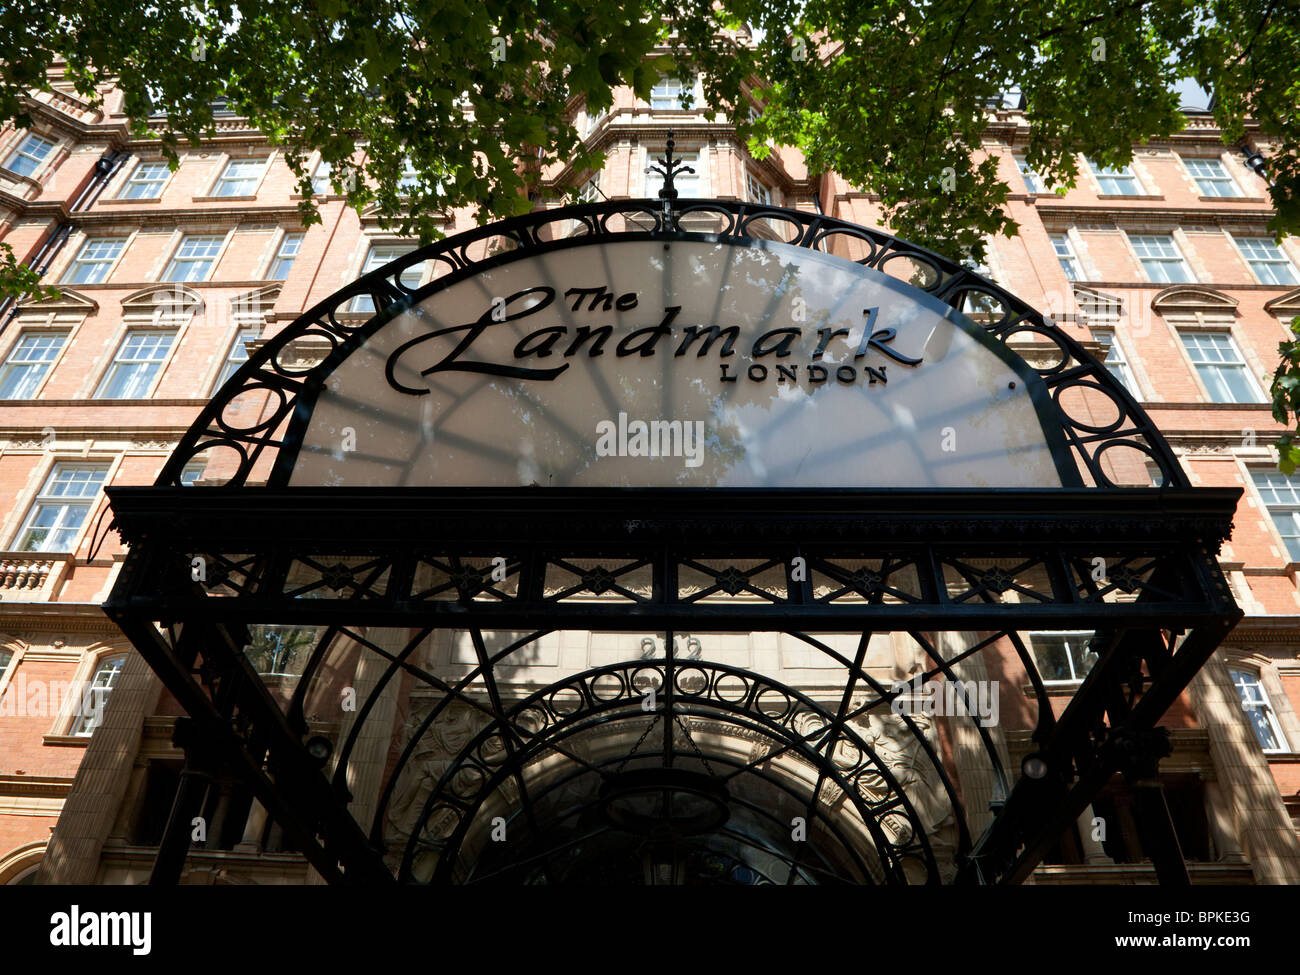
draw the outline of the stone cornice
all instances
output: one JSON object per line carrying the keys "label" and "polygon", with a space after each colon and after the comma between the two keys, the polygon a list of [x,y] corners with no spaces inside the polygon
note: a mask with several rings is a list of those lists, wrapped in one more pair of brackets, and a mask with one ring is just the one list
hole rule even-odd
{"label": "stone cornice", "polygon": [[[79,144],[102,142],[106,148],[120,148],[125,142],[129,129],[129,122],[123,117],[107,120],[88,121],[76,118],[53,103],[29,96],[23,98],[24,106],[33,117],[39,118],[55,129],[76,137]],[[57,93],[55,100],[81,101],[63,93]],[[83,110],[102,114],[102,110],[91,108],[87,105]]]}
{"label": "stone cornice", "polygon": [[1239,649],[1249,644],[1280,645],[1295,647],[1300,630],[1300,615],[1285,615],[1246,617],[1225,637],[1224,644]]}
{"label": "stone cornice", "polygon": [[0,774],[0,796],[53,797],[58,798],[66,796],[70,792],[73,781],[73,777],[64,777],[33,775]]}
{"label": "stone cornice", "polygon": [[[1275,214],[1273,208],[1256,204],[1235,208],[1217,206],[1200,208],[1130,205],[1126,206],[1107,206],[1108,200],[1092,205],[1073,203],[1051,203],[1041,196],[1035,196],[1035,207],[1044,220],[1077,221],[1103,220],[1120,225],[1124,223],[1157,220],[1179,225],[1200,222],[1263,224]],[[1138,201],[1142,197],[1130,197]]]}
{"label": "stone cornice", "polygon": [[219,223],[235,225],[259,221],[270,224],[290,222],[301,223],[301,216],[297,207],[284,205],[231,207],[200,205],[185,208],[153,209],[146,207],[80,211],[75,214],[76,225],[83,227],[95,227],[118,224],[140,225],[144,230],[154,226],[170,229],[180,226]]}
{"label": "stone cornice", "polygon": [[[1157,293],[1165,289],[1165,284],[1158,282],[1138,281],[1130,279],[1100,281],[1092,280],[1071,282],[1071,284],[1090,289],[1100,289],[1104,288],[1153,291]],[[1246,283],[1199,282],[1194,286],[1204,290],[1210,289],[1228,292],[1272,292],[1287,293],[1293,286],[1286,285]],[[1176,314],[1179,309],[1165,309]]]}
{"label": "stone cornice", "polygon": [[79,603],[2,601],[0,605],[0,627],[11,632],[16,629],[28,631],[100,633],[121,637],[120,631],[99,604]]}
{"label": "stone cornice", "polygon": [[67,221],[70,216],[67,206],[67,201],[61,200],[28,201],[0,189],[0,206],[4,206],[14,211],[16,216],[26,219],[44,218],[56,221]]}
{"label": "stone cornice", "polygon": [[[124,427],[120,425],[104,426],[60,426],[56,435],[72,440],[131,440],[131,442],[149,440],[175,440],[190,428],[188,424],[178,424],[167,426],[154,425],[150,426],[143,425],[138,426]],[[31,428],[24,427],[0,426],[0,440],[29,436]],[[90,405],[97,401],[86,400],[77,402]]]}

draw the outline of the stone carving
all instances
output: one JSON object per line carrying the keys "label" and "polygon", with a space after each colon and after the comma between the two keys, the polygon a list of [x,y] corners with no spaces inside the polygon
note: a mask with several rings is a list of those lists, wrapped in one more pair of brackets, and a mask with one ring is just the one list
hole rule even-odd
{"label": "stone carving", "polygon": [[[389,857],[394,865],[399,862],[425,804],[438,785],[443,776],[490,720],[489,715],[457,700],[450,704],[425,732],[399,775],[385,814],[385,833],[389,841]],[[454,811],[445,808],[433,810],[424,826],[420,851],[416,854],[415,873],[419,878],[431,875],[439,855],[435,844],[450,838],[460,820]],[[467,768],[457,775],[452,784],[453,791],[463,796],[472,794],[479,789],[479,775]],[[429,712],[422,709],[411,713],[407,719],[403,743],[403,748]],[[485,757],[490,762],[502,748],[497,738],[497,750],[490,749]]]}
{"label": "stone carving", "polygon": [[[908,726],[902,715],[870,712],[849,720],[850,729],[883,764],[910,802],[930,844],[945,882],[952,877],[954,846],[950,832],[955,820],[947,792],[937,771],[921,741]],[[889,783],[873,763],[850,740],[842,739],[836,743],[831,758],[846,774],[861,766],[855,782],[859,793],[868,803],[885,802],[892,796]],[[913,821],[902,810],[886,812],[879,820],[881,829],[892,845],[902,848],[916,839]],[[820,716],[809,712],[796,718],[797,731],[803,736],[815,735],[825,722]],[[933,718],[919,713],[908,716],[932,748],[936,747]],[[843,801],[842,792],[831,783],[824,783],[821,800],[830,808]],[[925,881],[920,863],[904,867],[912,881]],[[850,711],[862,706],[863,700],[854,701]]]}

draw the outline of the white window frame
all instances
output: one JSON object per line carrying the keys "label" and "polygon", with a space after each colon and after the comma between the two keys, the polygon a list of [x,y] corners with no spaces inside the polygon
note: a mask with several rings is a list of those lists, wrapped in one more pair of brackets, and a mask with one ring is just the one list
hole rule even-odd
{"label": "white window frame", "polygon": [[[7,678],[21,656],[20,651],[7,646],[0,646],[0,697],[7,688]],[[9,659],[2,659],[7,654]]]}
{"label": "white window frame", "polygon": [[745,171],[746,191],[747,199],[751,202],[765,206],[773,206],[773,192],[755,172],[747,167]]}
{"label": "white window frame", "polygon": [[[1276,469],[1248,468],[1251,483],[1262,509],[1267,512],[1269,519],[1288,561],[1300,563],[1300,476],[1293,480]],[[1274,500],[1270,501],[1268,497],[1279,498],[1282,487],[1290,493],[1295,501]],[[1281,520],[1288,517],[1296,535],[1292,536],[1284,532]],[[1272,481],[1275,477],[1282,485],[1271,483],[1261,485],[1261,480]],[[1290,540],[1295,537],[1294,549]]]}
{"label": "white window frame", "polygon": [[610,108],[601,109],[598,113],[593,115],[590,110],[584,107],[585,120],[583,137],[586,138],[590,136],[596,128],[610,113]]}
{"label": "white window frame", "polygon": [[579,187],[577,191],[576,197],[579,203],[591,203],[596,202],[601,199],[599,186],[600,178],[600,172],[594,174]]}
{"label": "white window frame", "polygon": [[[1175,327],[1185,355],[1191,364],[1193,373],[1204,390],[1211,403],[1226,403],[1257,404],[1266,401],[1246,359],[1229,328],[1219,329],[1191,329]],[[1205,379],[1206,373],[1211,369],[1226,368],[1239,368],[1248,381],[1255,398],[1247,400],[1229,399],[1217,399],[1215,391]],[[1199,362],[1192,356],[1192,350],[1188,345],[1188,340],[1202,340],[1210,337],[1226,338],[1229,348],[1236,358],[1236,361],[1211,362]],[[1227,388],[1226,381],[1222,387]]]}
{"label": "white window frame", "polygon": [[[1196,183],[1202,197],[1225,198],[1241,197],[1245,195],[1220,158],[1188,157],[1180,157],[1188,174]],[[1209,166],[1217,166],[1220,175],[1201,175],[1195,171],[1195,167],[1203,164]],[[1216,192],[1224,185],[1232,192]],[[1211,184],[1215,191],[1207,191],[1205,183]]]}
{"label": "white window frame", "polygon": [[[360,270],[356,277],[369,273],[417,249],[418,245],[413,242],[389,241],[371,241],[368,245]],[[401,276],[404,285],[413,290],[423,284],[428,261],[407,269]],[[354,297],[348,306],[348,311],[356,313],[374,313],[373,301],[369,295],[362,294]],[[375,259],[376,252],[391,251],[391,255],[380,259]],[[414,276],[418,274],[418,281]]]}
{"label": "white window frame", "polygon": [[186,487],[193,486],[194,482],[200,479],[205,471],[206,467],[206,461],[202,460],[191,460],[184,467],[178,478],[180,485]]}
{"label": "white window frame", "polygon": [[[209,198],[233,199],[245,199],[255,197],[267,172],[270,161],[269,157],[245,157],[241,158],[228,158],[208,194]],[[230,175],[233,167],[256,166],[256,175],[234,177]],[[229,184],[240,184],[241,190],[248,183],[252,183],[247,192],[222,192],[223,187]]]}
{"label": "white window frame", "polygon": [[[28,510],[12,542],[12,551],[51,553],[75,552],[87,527],[90,515],[96,507],[100,494],[110,475],[110,464],[105,462],[56,461],[50,468],[37,493],[28,506]],[[98,472],[102,477],[95,483],[93,494],[54,494],[55,483],[61,475],[68,472]],[[24,543],[41,510],[48,507],[60,508],[55,525],[46,527],[50,530],[39,547],[24,547]],[[56,534],[63,534],[69,530],[73,532],[68,549],[56,548],[49,544]],[[67,516],[72,508],[81,509],[81,516],[75,526],[70,529]]]}
{"label": "white window frame", "polygon": [[[665,75],[653,85],[649,100],[651,111],[696,111],[700,101],[698,92],[699,82],[698,76],[693,76],[687,79],[672,75]],[[689,88],[691,95],[691,104],[683,110],[680,100],[681,93]]]}
{"label": "white window frame", "polygon": [[228,348],[227,354],[217,375],[213,388],[213,394],[220,389],[235,371],[248,361],[249,356],[245,347],[245,342],[254,341],[261,337],[263,329],[260,325],[241,325],[236,328],[236,333]]}
{"label": "white window frame", "polygon": [[[402,172],[396,185],[399,191],[408,191],[415,188],[419,185],[419,174],[415,169],[412,162],[409,158],[404,157]],[[405,192],[400,195],[407,195]]]}
{"label": "white window frame", "polygon": [[1111,329],[1093,329],[1093,336],[1095,341],[1109,340],[1107,354],[1103,364],[1134,398],[1139,398],[1139,391],[1131,365],[1115,330]]}
{"label": "white window frame", "polygon": [[[183,283],[205,282],[210,280],[224,252],[227,235],[215,234],[183,234],[178,242],[161,278],[162,283]],[[188,243],[200,240],[217,241],[216,252],[209,257],[182,256],[182,252]],[[182,262],[191,265],[199,264],[202,260],[211,262],[201,277],[196,278],[188,276],[181,278],[174,277],[174,273]]]}
{"label": "white window frame", "polygon": [[316,164],[311,177],[312,195],[329,196],[335,195],[332,183],[332,164],[324,159],[319,159]]}
{"label": "white window frame", "polygon": [[[34,398],[46,382],[67,345],[71,331],[42,328],[28,328],[19,332],[4,361],[0,366],[0,389],[8,382],[10,376],[18,369],[25,369],[28,376],[33,374],[31,367],[44,366],[34,380],[25,379],[15,392],[23,392],[22,396],[10,396],[5,398],[16,400],[29,400]],[[52,358],[45,360],[31,360],[15,361],[15,356],[20,350],[27,339],[41,337],[58,338],[58,342],[54,349]]]}
{"label": "white window frame", "polygon": [[[270,262],[266,276],[267,280],[286,280],[288,275],[301,252],[302,245],[305,240],[305,232],[299,231],[285,231],[282,235]],[[277,275],[278,266],[283,260],[288,260],[290,266],[284,275]],[[293,244],[293,253],[286,255],[284,250],[292,242]]]}
{"label": "white window frame", "polygon": [[1047,194],[1051,192],[1040,174],[1028,164],[1023,154],[1015,153],[1013,157],[1018,171],[1026,187],[1026,192],[1032,195],[1038,195]]}
{"label": "white window frame", "polygon": [[75,704],[75,708],[67,733],[68,737],[90,738],[102,722],[105,706],[123,670],[127,656],[125,652],[106,653],[98,658],[88,680],[83,688],[79,687],[80,695]]}
{"label": "white window frame", "polygon": [[[1295,266],[1280,246],[1268,237],[1250,237],[1230,235],[1235,246],[1257,281],[1262,284],[1288,287],[1300,284],[1300,276],[1297,272]],[[1256,252],[1260,247],[1267,248],[1272,252],[1261,258]],[[1286,273],[1282,275],[1274,275],[1273,268],[1282,268]],[[1268,270],[1268,278],[1261,270],[1261,266]],[[1289,278],[1289,280],[1280,280],[1276,278]]]}
{"label": "white window frame", "polygon": [[[121,186],[115,198],[119,200],[155,200],[160,199],[172,174],[166,160],[141,160],[136,165]],[[162,166],[164,174],[161,180],[153,179],[142,180],[138,178],[141,171],[144,167],[157,167]],[[131,195],[134,188],[142,186],[151,186],[157,183],[157,192],[146,195]]]}
{"label": "white window frame", "polygon": [[1070,630],[1052,631],[1042,630],[1028,632],[1029,646],[1034,663],[1045,686],[1050,687],[1074,686],[1080,683],[1087,677],[1087,670],[1079,674],[1072,648],[1067,641],[1067,658],[1072,676],[1068,678],[1049,679],[1045,675],[1043,666],[1039,659],[1037,649],[1037,638],[1046,637],[1061,638],[1079,638],[1084,646],[1079,649],[1079,665],[1085,664],[1084,653],[1091,652],[1085,649],[1087,644],[1095,635],[1092,631],[1080,630]]}
{"label": "white window frame", "polygon": [[[675,154],[675,158],[679,164],[691,167],[696,171],[692,174],[680,174],[674,182],[680,199],[707,198],[709,194],[708,176],[704,166],[704,154],[702,150],[693,150]],[[646,163],[643,167],[644,175],[644,197],[655,200],[659,189],[664,185],[661,175],[649,171],[649,167],[662,152],[655,154],[646,148]],[[688,191],[683,188],[683,183],[690,184],[695,182],[697,191]]]}
{"label": "white window frame", "polygon": [[[112,359],[100,380],[93,398],[100,399],[106,398],[140,400],[150,398],[157,386],[175,350],[180,332],[179,328],[132,327],[125,330],[119,342]],[[123,397],[119,396],[109,397],[105,395],[120,366],[150,365],[156,363],[156,368],[150,373],[146,386],[138,396]],[[122,356],[130,340],[137,336],[170,336],[170,341],[160,359],[138,359],[124,360]]]}
{"label": "white window frame", "polygon": [[[1172,232],[1171,234],[1128,234],[1129,244],[1147,280],[1153,283],[1196,283],[1197,279]],[[1161,269],[1166,274],[1169,267],[1179,267],[1185,276],[1181,278],[1167,277],[1158,277],[1153,275],[1153,266]],[[1167,242],[1173,255],[1162,253],[1150,253],[1154,247],[1162,247]]]}
{"label": "white window frame", "polygon": [[[58,145],[58,140],[29,131],[24,133],[15,146],[5,158],[4,169],[28,179],[33,179],[48,163],[55,153]],[[28,171],[13,166],[16,159],[32,160],[32,168]],[[36,155],[30,150],[33,143],[43,144],[45,148],[44,154]]]}
{"label": "white window frame", "polygon": [[[1132,163],[1119,170],[1102,167],[1091,159],[1087,159],[1090,170],[1099,187],[1099,195],[1108,196],[1135,196],[1148,195]],[[1109,181],[1117,186],[1119,181],[1130,180],[1135,191],[1130,193],[1108,189],[1105,181]]]}
{"label": "white window frame", "polygon": [[[1067,281],[1074,282],[1084,280],[1083,268],[1068,233],[1062,232],[1060,233],[1049,233],[1049,240],[1052,244],[1056,256]],[[1068,266],[1067,262],[1073,265],[1073,276]],[[1061,251],[1060,243],[1064,243],[1065,253]]]}
{"label": "white window frame", "polygon": [[[1265,724],[1275,740],[1279,743],[1277,747],[1268,748],[1260,738],[1261,729],[1254,720],[1248,721],[1264,754],[1280,754],[1289,752],[1289,744],[1275,710],[1272,705],[1263,681],[1261,673],[1239,665],[1230,665],[1229,674],[1240,705],[1245,712],[1258,711],[1263,714]],[[1258,692],[1257,696],[1247,692],[1247,685]]]}
{"label": "white window frame", "polygon": [[[86,285],[106,283],[126,249],[127,238],[115,237],[87,237],[67,266],[60,280],[60,284],[75,285]],[[88,260],[87,253],[91,248],[105,244],[117,245],[111,257]],[[74,278],[82,269],[86,267],[103,269],[102,275],[96,278],[92,270],[90,279],[78,280]]]}

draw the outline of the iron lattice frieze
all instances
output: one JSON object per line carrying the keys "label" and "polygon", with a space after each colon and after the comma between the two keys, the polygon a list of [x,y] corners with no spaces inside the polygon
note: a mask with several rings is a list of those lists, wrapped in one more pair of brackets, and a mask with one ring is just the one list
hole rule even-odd
{"label": "iron lattice frieze", "polygon": [[1084,625],[1095,613],[1128,625],[1154,625],[1174,611],[1183,619],[1212,618],[1232,602],[1214,556],[1228,531],[1235,491],[1133,492],[1119,505],[1082,499],[1067,514],[1032,513],[1050,491],[1008,498],[1004,492],[968,494],[969,520],[915,510],[905,497],[893,498],[895,510],[880,511],[868,500],[861,515],[808,511],[770,494],[763,507],[723,513],[724,499],[678,497],[676,519],[663,512],[663,499],[637,492],[619,494],[620,505],[601,513],[602,495],[589,497],[585,524],[565,518],[566,499],[543,499],[525,489],[467,503],[464,495],[359,501],[333,531],[313,512],[319,493],[268,489],[221,492],[110,488],[119,529],[131,543],[150,540],[148,560],[131,557],[132,605],[178,616],[216,614],[232,620],[396,622],[417,610],[432,619],[475,620],[479,626],[525,625],[531,619],[578,627],[583,619],[613,628],[653,625],[720,629],[748,624],[768,629],[784,620],[822,618],[828,625],[986,627],[1012,616],[1023,626]]}
{"label": "iron lattice frieze", "polygon": [[[1149,417],[1118,380],[1071,336],[995,283],[952,261],[887,234],[817,214],[734,201],[687,200],[665,211],[649,201],[617,201],[542,211],[462,233],[418,249],[358,279],[308,311],[265,342],[216,394],[183,438],[158,477],[158,485],[179,485],[187,465],[230,450],[239,458],[226,483],[238,487],[256,479],[259,462],[271,459],[271,485],[286,485],[319,392],[342,360],[400,311],[461,280],[523,255],[611,240],[691,240],[767,248],[774,243],[829,253],[850,246],[854,262],[900,279],[966,314],[997,342],[1040,345],[1030,366],[1046,387],[1046,434],[1071,454],[1065,473],[1073,486],[1115,487],[1107,468],[1109,451],[1135,451],[1157,468],[1161,485],[1186,487],[1189,481]],[[435,279],[415,290],[401,283],[403,273],[428,263]],[[253,400],[266,403],[265,412],[252,424],[241,409]],[[356,299],[368,300],[372,312],[354,312]],[[1107,405],[1081,406],[1100,397]],[[1008,346],[1008,355],[1023,358]]]}

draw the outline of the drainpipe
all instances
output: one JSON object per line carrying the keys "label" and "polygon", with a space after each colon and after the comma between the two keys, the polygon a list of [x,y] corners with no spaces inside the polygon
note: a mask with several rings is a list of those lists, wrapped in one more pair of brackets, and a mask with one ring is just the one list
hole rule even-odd
{"label": "drainpipe", "polygon": [[[71,206],[69,213],[83,211],[93,204],[109,181],[129,156],[125,150],[110,150],[96,162],[93,176]],[[71,234],[73,225],[71,221],[60,222],[28,264],[39,275],[44,276]],[[6,315],[0,326],[1,335],[16,316],[19,302],[25,295],[16,300],[10,296],[0,303],[0,315]]]}

